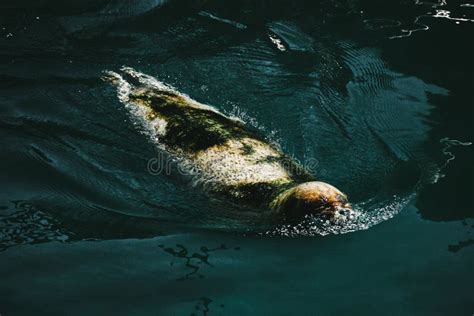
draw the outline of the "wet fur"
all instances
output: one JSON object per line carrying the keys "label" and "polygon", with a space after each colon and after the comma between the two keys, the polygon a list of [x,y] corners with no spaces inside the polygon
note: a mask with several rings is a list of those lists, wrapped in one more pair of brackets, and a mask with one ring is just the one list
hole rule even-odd
{"label": "wet fur", "polygon": [[[196,183],[203,187],[207,192],[226,197],[232,202],[261,208],[270,211],[278,211],[289,206],[301,207],[297,202],[303,193],[298,185],[314,180],[313,176],[304,168],[284,154],[277,148],[269,144],[261,137],[247,128],[243,122],[238,119],[227,117],[213,108],[196,101],[149,76],[141,74],[129,68],[124,68],[121,75],[110,71],[104,78],[118,87],[119,98],[142,123],[143,127],[148,130],[152,139],[157,139],[167,152],[184,159],[191,169],[198,171],[193,174]],[[311,200],[317,196],[306,196]],[[336,188],[334,195],[338,195]]]}

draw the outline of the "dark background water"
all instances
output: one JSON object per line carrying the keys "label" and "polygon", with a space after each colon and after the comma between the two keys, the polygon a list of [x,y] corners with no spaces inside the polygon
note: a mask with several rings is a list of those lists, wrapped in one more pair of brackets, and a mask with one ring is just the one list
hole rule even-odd
{"label": "dark background water", "polygon": [[[321,314],[468,315],[474,313],[473,290],[474,197],[472,140],[474,71],[472,42],[474,6],[466,1],[428,2],[402,1],[157,1],[19,1],[0,3],[0,185],[0,315],[60,314],[263,315]],[[364,217],[347,231],[309,226],[288,231],[266,225],[244,216],[236,216],[230,205],[210,199],[173,176],[149,174],[146,162],[156,156],[155,145],[137,128],[116,97],[115,91],[100,80],[103,70],[116,70],[124,65],[161,79],[201,102],[211,104],[225,113],[236,115],[304,164],[317,158],[316,176],[345,190]]]}

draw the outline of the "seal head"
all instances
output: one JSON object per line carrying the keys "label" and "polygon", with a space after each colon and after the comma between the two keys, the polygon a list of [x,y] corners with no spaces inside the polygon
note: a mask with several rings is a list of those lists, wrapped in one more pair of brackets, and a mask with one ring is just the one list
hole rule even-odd
{"label": "seal head", "polygon": [[298,220],[307,215],[320,215],[331,220],[343,220],[351,218],[353,212],[351,204],[348,201],[346,195],[333,186],[323,182],[315,181],[300,184],[284,191],[277,196],[270,204],[271,209],[276,211],[289,221]]}

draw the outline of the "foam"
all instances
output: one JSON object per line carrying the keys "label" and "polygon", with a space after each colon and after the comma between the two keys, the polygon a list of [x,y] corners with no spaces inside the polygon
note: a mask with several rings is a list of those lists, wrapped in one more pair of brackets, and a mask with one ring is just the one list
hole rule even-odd
{"label": "foam", "polygon": [[[117,87],[117,94],[119,101],[123,104],[130,114],[134,125],[139,125],[141,128],[141,132],[148,136],[153,141],[159,144],[159,137],[165,136],[167,123],[164,119],[157,117],[150,119],[151,111],[148,107],[138,104],[130,100],[130,96],[133,90],[133,86],[128,82],[118,73],[111,71],[106,71],[103,79],[109,81]],[[147,78],[141,78],[141,81],[150,80]],[[163,85],[162,89],[170,89]]]}
{"label": "foam", "polygon": [[373,226],[392,218],[405,208],[415,195],[415,192],[405,197],[394,196],[392,201],[378,204],[370,206],[371,200],[354,205],[354,211],[349,218],[338,220],[329,220],[316,216],[307,216],[302,222],[295,225],[289,224],[282,225],[274,229],[262,233],[262,235],[273,236],[284,236],[288,237],[307,236],[325,236],[331,234],[344,234],[356,231],[366,230]]}

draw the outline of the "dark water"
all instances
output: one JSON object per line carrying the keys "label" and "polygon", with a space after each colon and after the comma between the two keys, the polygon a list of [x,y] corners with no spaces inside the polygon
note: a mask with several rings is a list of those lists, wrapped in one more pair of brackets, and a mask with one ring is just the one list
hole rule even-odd
{"label": "dark water", "polygon": [[[474,5],[466,1],[317,1],[123,1],[18,1],[0,3],[0,185],[0,315],[60,314],[179,315],[387,315],[471,315],[474,311],[473,291],[474,237],[473,105]],[[288,227],[268,225],[243,216],[233,216],[232,205],[213,200],[172,175],[152,175],[147,169],[147,162],[157,156],[156,145],[147,138],[121,104],[114,89],[100,80],[104,70],[117,70],[124,65],[164,81],[201,102],[211,104],[224,113],[238,117],[303,164],[317,161],[315,176],[346,191],[361,216],[343,228],[314,222]]]}

